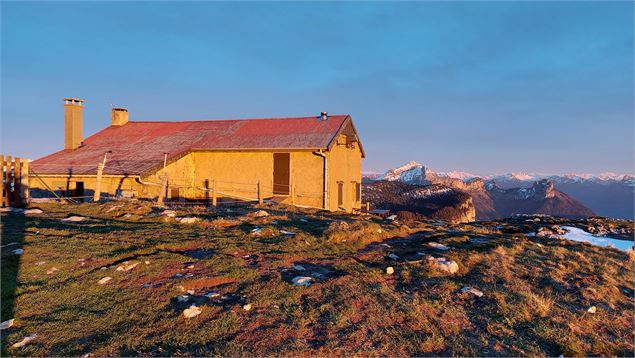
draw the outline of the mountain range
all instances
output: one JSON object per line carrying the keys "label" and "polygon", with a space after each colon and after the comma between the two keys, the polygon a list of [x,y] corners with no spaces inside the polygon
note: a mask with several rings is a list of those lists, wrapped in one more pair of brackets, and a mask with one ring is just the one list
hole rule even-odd
{"label": "mountain range", "polygon": [[389,170],[382,174],[366,173],[365,184],[378,181],[401,182],[421,186],[435,184],[462,191],[471,195],[476,209],[476,218],[481,220],[505,217],[515,214],[529,214],[536,213],[572,217],[586,217],[596,215],[633,220],[635,210],[633,198],[635,191],[635,176],[626,174],[605,173],[600,175],[576,174],[554,175],[515,173],[501,175],[481,176],[459,171],[447,172],[436,172],[415,161],[411,161],[402,166]]}

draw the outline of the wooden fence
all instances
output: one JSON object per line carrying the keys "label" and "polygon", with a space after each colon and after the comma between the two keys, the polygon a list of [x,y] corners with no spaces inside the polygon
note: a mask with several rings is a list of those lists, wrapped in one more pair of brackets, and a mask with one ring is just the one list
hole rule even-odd
{"label": "wooden fence", "polygon": [[16,207],[21,206],[26,206],[29,202],[29,160],[21,158],[9,156],[0,155],[0,164],[2,175],[2,194],[1,207],[12,206]]}

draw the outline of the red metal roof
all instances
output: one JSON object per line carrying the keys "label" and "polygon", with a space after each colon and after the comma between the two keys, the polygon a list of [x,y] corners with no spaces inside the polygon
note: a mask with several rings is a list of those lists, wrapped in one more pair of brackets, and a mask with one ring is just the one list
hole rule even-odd
{"label": "red metal roof", "polygon": [[105,152],[111,151],[103,174],[118,175],[140,175],[149,173],[163,165],[164,153],[168,152],[168,161],[175,159],[191,150],[246,150],[277,149],[281,150],[298,149],[327,149],[332,141],[350,117],[346,115],[335,115],[326,120],[319,120],[315,117],[261,119],[193,121],[173,122],[130,122],[122,126],[110,126],[85,139],[83,147],[73,150],[62,150],[31,162],[31,168],[37,174],[96,174],[97,166],[103,159]]}

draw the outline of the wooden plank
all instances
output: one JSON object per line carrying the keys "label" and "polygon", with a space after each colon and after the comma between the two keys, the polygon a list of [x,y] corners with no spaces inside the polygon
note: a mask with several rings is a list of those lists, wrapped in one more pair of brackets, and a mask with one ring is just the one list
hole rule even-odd
{"label": "wooden plank", "polygon": [[30,201],[30,189],[29,166],[29,159],[23,159],[20,167],[21,171],[20,176],[20,192],[21,204],[25,206],[29,205]]}
{"label": "wooden plank", "polygon": [[10,205],[11,185],[11,177],[12,163],[12,159],[11,155],[6,157],[5,166],[5,177],[4,175],[5,181],[5,189],[3,199],[3,205],[9,206]]}
{"label": "wooden plank", "polygon": [[4,172],[5,164],[4,157],[5,156],[0,154],[0,174],[1,176],[0,180],[2,180],[0,194],[1,195],[0,204],[3,208],[4,207],[8,205],[5,201],[5,191],[4,176],[5,178]]}
{"label": "wooden plank", "polygon": [[22,206],[19,194],[20,194],[20,180],[21,168],[20,170],[21,162],[21,158],[17,157],[14,160],[13,183],[14,181],[14,190],[12,193],[11,200],[15,206]]}

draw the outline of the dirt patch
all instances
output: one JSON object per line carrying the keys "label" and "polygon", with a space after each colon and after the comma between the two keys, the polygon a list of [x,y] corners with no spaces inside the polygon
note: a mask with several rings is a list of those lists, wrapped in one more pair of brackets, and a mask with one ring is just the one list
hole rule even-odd
{"label": "dirt patch", "polygon": [[205,278],[197,279],[182,283],[182,286],[187,290],[192,290],[197,291],[209,288],[217,287],[218,286],[225,285],[237,282],[236,280],[231,278],[225,277],[207,277]]}

